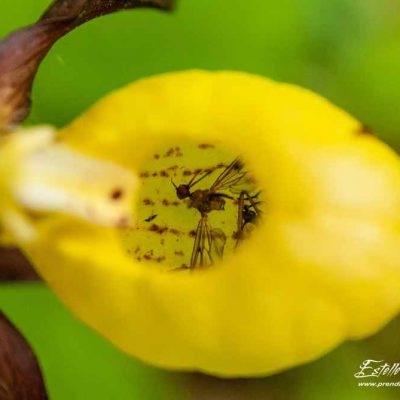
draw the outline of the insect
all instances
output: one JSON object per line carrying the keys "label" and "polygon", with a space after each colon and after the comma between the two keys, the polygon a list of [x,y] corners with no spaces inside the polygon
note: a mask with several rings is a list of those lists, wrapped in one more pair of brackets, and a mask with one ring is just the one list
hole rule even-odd
{"label": "insect", "polygon": [[261,211],[258,206],[262,202],[256,200],[260,194],[260,191],[254,195],[250,195],[247,191],[241,191],[238,201],[237,227],[237,231],[235,232],[236,242],[236,247],[246,234],[249,228],[250,224],[256,223],[257,219],[260,215]]}
{"label": "insect", "polygon": [[155,219],[158,215],[159,214],[152,214],[144,220],[146,221],[144,222],[150,222]]}
{"label": "insect", "polygon": [[178,199],[189,199],[189,206],[197,209],[201,216],[197,226],[190,264],[191,268],[198,266],[204,266],[212,264],[216,258],[222,258],[224,248],[226,240],[225,234],[219,229],[212,229],[208,221],[208,215],[211,211],[215,210],[219,211],[224,209],[225,203],[225,199],[233,199],[233,197],[221,192],[225,190],[230,190],[235,186],[240,184],[246,175],[243,164],[239,158],[235,158],[220,174],[209,189],[199,189],[192,191],[193,187],[213,172],[213,170],[209,170],[197,179],[198,173],[196,173],[188,183],[177,186],[172,180]]}

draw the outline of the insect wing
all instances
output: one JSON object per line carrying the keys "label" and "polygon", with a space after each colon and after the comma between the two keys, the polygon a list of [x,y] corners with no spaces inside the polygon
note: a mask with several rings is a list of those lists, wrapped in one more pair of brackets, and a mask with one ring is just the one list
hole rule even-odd
{"label": "insect wing", "polygon": [[190,266],[192,268],[200,266],[201,267],[212,265],[215,261],[222,259],[225,245],[227,239],[225,233],[220,229],[211,229],[211,228],[208,222],[207,216],[203,216],[200,220],[197,227],[191,259]]}
{"label": "insect wing", "polygon": [[217,260],[221,260],[223,257],[224,250],[227,238],[225,234],[221,229],[217,228],[211,230],[211,242],[210,255],[214,262]]}
{"label": "insect wing", "polygon": [[211,264],[213,261],[208,259],[208,252],[206,246],[210,247],[211,239],[209,235],[209,229],[207,216],[202,216],[198,224],[196,231],[192,253],[190,267],[205,266]]}
{"label": "insect wing", "polygon": [[218,177],[211,187],[209,191],[216,192],[226,190],[230,190],[239,185],[242,184],[245,177],[247,173],[243,168],[243,164],[238,157],[231,162]]}

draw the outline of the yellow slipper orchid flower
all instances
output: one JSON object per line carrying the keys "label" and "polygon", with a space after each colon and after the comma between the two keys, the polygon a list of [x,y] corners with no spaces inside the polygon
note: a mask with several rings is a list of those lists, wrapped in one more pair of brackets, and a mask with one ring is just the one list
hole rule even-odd
{"label": "yellow slipper orchid flower", "polygon": [[[400,301],[400,160],[392,150],[367,132],[358,121],[317,95],[298,87],[243,73],[191,71],[164,75],[139,81],[106,97],[70,125],[57,132],[48,153],[60,146],[70,159],[76,159],[75,180],[48,180],[51,169],[54,177],[65,174],[64,166],[49,162],[45,152],[39,157],[37,173],[21,168],[6,142],[18,141],[19,135],[5,136],[0,146],[2,165],[0,183],[7,202],[1,201],[0,214],[5,227],[18,224],[4,224],[10,209],[22,210],[34,234],[18,236],[18,230],[13,230],[13,237],[25,250],[45,280],[65,304],[81,319],[124,351],[157,366],[185,370],[199,370],[222,376],[249,376],[270,374],[317,358],[345,340],[363,338],[376,332],[399,311]],[[227,189],[226,208],[209,212],[208,222],[225,234],[224,256],[206,268],[173,268],[189,264],[199,212],[177,197],[175,187],[186,183],[202,169],[209,175],[196,185],[201,189],[208,188],[228,163],[239,156],[260,194],[257,203],[262,212],[249,235],[237,244],[237,196]],[[108,195],[116,185],[129,201],[115,213]],[[134,223],[130,229],[108,221],[126,213],[127,208]],[[42,196],[60,192],[66,193],[70,202]],[[32,175],[44,177],[35,181],[43,190],[38,192],[30,182]],[[93,171],[93,180],[84,178],[82,170]],[[95,214],[84,212],[89,206],[100,212]],[[10,179],[10,171],[20,178]]]}

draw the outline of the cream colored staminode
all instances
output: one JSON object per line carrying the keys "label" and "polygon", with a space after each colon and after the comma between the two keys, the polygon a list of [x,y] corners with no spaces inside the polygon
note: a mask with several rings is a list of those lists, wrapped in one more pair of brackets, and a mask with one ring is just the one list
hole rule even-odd
{"label": "cream colored staminode", "polygon": [[34,237],[34,232],[23,214],[23,210],[38,212],[59,212],[76,216],[96,224],[113,227],[122,227],[132,224],[132,207],[135,193],[138,186],[138,180],[136,176],[123,167],[79,153],[66,145],[55,141],[55,129],[47,126],[18,130],[0,139],[0,189],[5,194],[0,203],[6,203],[8,211],[0,215],[2,224],[11,229],[18,238],[28,240]]}

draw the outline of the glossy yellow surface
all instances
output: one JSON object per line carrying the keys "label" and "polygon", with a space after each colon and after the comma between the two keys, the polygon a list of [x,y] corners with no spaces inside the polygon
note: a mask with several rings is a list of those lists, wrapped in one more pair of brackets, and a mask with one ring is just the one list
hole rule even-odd
{"label": "glossy yellow surface", "polygon": [[392,150],[362,130],[360,123],[319,96],[301,88],[242,73],[230,72],[213,73],[194,71],[164,75],[139,81],[108,96],[59,133],[60,139],[82,152],[126,167],[136,173],[155,149],[169,142],[189,141],[214,143],[240,155],[254,176],[266,202],[262,221],[252,235],[233,256],[207,270],[191,273],[165,273],[135,261],[126,253],[117,230],[95,226],[68,216],[52,215],[35,221],[39,239],[25,246],[38,270],[55,292],[76,315],[123,350],[148,362],[162,367],[205,371],[216,375],[239,376],[266,375],[315,359],[346,339],[362,338],[375,332],[399,311],[400,301],[400,161]]}

